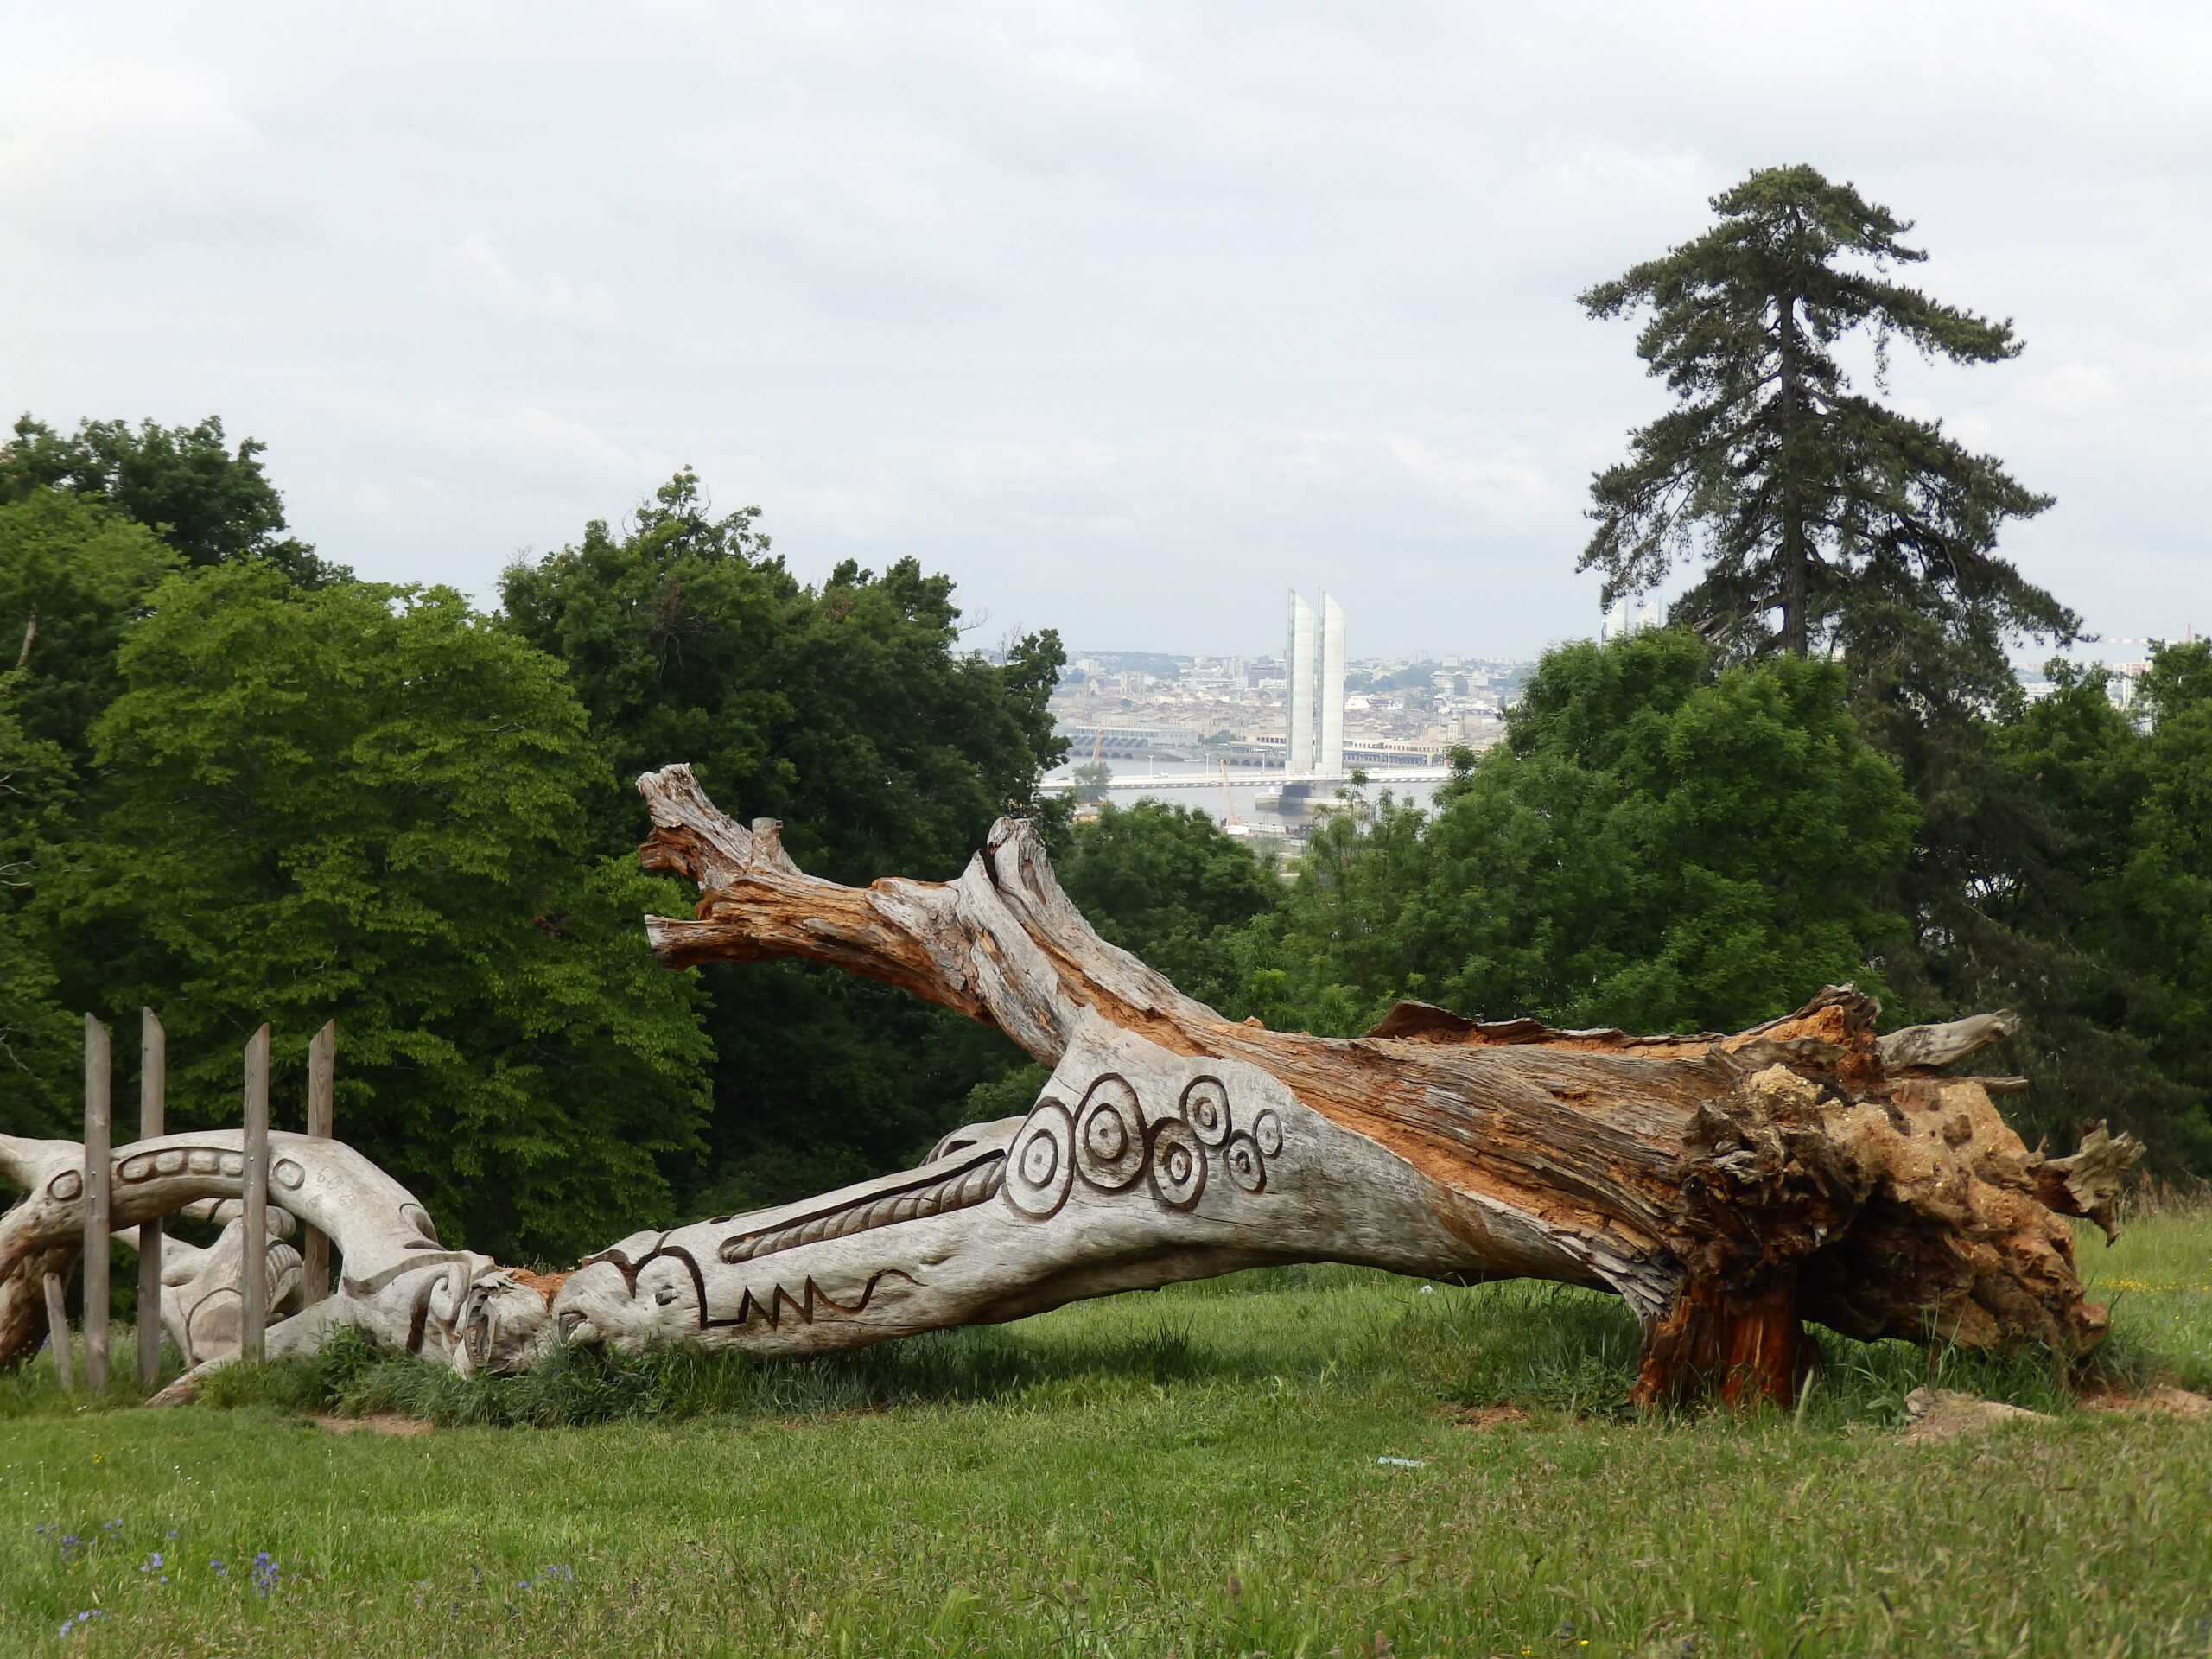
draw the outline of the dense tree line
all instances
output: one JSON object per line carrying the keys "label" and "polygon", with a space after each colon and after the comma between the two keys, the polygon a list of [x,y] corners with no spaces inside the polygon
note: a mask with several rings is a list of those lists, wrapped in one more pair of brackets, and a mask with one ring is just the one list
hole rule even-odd
{"label": "dense tree line", "polygon": [[907,1159],[1021,1057],[994,1035],[875,987],[795,968],[670,976],[645,952],[639,916],[689,901],[635,866],[644,816],[627,779],[643,767],[688,758],[733,808],[786,818],[797,855],[840,880],[956,873],[999,812],[1033,806],[1036,779],[1055,755],[1045,706],[1061,656],[1049,633],[1021,640],[998,663],[964,649],[949,582],[903,561],[878,575],[848,564],[817,588],[791,575],[746,511],[715,518],[692,475],[676,477],[620,533],[595,522],[575,546],[507,572],[500,611],[480,614],[450,589],[360,583],[292,539],[253,442],[226,449],[217,422],[183,430],[93,422],[69,437],[26,420],[0,456],[0,624],[11,645],[0,699],[0,1126],[64,1133],[77,1112],[79,1010],[133,1031],[143,1003],[170,1027],[175,1122],[235,1122],[239,1047],[262,1020],[276,1026],[278,1118],[298,1118],[307,1038],[327,1018],[340,1022],[343,1131],[431,1202],[449,1236],[516,1257],[565,1255],[655,1220],[807,1192]]}

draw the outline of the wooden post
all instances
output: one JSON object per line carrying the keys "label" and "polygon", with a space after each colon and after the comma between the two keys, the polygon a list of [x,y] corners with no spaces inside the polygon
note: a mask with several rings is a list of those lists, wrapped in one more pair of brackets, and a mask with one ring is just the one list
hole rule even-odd
{"label": "wooden post", "polygon": [[241,1361],[254,1364],[263,1359],[267,1318],[266,1217],[268,1162],[270,1027],[265,1024],[257,1030],[245,1049],[244,1129],[243,1253],[241,1268]]}
{"label": "wooden post", "polygon": [[[137,1375],[141,1389],[150,1389],[159,1377],[162,1334],[161,1314],[161,1281],[163,1230],[159,1218],[142,1223],[138,1230]],[[164,1027],[150,1008],[142,1008],[142,1053],[139,1137],[143,1141],[165,1135],[166,1039]]]}
{"label": "wooden post", "polygon": [[85,1015],[85,1116],[83,1193],[82,1314],[86,1389],[95,1397],[105,1392],[108,1376],[109,1338],[111,1182],[111,1059],[108,1031],[94,1016]]}
{"label": "wooden post", "polygon": [[[306,1132],[311,1137],[330,1139],[334,1134],[335,1020],[332,1020],[317,1032],[310,1045]],[[330,1240],[321,1230],[308,1226],[303,1228],[302,1277],[305,1304],[311,1306],[329,1295],[330,1268]]]}
{"label": "wooden post", "polygon": [[67,1315],[65,1287],[61,1275],[49,1272],[44,1275],[43,1286],[48,1319],[49,1345],[60,1389],[67,1392],[74,1389],[70,1352],[71,1337]]}

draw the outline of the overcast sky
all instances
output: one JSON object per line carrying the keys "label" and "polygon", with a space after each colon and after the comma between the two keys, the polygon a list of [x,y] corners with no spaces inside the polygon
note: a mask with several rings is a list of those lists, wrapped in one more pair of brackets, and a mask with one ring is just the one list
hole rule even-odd
{"label": "overcast sky", "polygon": [[48,419],[223,416],[233,435],[261,437],[298,531],[368,577],[453,583],[489,600],[508,559],[561,546],[690,462],[724,506],[751,504],[800,575],[912,555],[957,578],[980,644],[1049,624],[1078,645],[1216,652],[1277,645],[1288,585],[1340,596],[1355,657],[1415,647],[1518,657],[1594,626],[1596,577],[1574,575],[1588,479],[1662,403],[1621,324],[1586,321],[1573,295],[1706,226],[1706,199],[1756,166],[1808,161],[1916,221],[1935,294],[2016,322],[2029,349],[2012,365],[1901,372],[1898,399],[1999,455],[2060,505],[2008,540],[2018,563],[2113,636],[2212,626],[2204,491],[2212,443],[2212,5],[2069,3],[1399,3],[714,4],[71,4],[12,7],[0,61],[0,402]]}

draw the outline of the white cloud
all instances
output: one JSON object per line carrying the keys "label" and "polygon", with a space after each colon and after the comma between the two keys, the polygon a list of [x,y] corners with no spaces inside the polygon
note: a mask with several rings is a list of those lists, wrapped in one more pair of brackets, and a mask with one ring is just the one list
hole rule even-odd
{"label": "white cloud", "polygon": [[622,317],[614,296],[603,283],[588,283],[580,288],[558,273],[549,273],[532,281],[517,275],[483,232],[479,231],[438,251],[432,263],[432,270],[448,287],[514,319],[602,330],[619,329]]}
{"label": "white cloud", "polygon": [[1543,468],[1527,452],[1511,451],[1491,454],[1464,453],[1453,447],[1435,445],[1415,438],[1401,436],[1388,441],[1389,449],[1402,465],[1437,488],[1491,512],[1524,515],[1535,509],[1554,505],[1559,493]]}
{"label": "white cloud", "polygon": [[267,135],[216,80],[186,69],[168,73],[125,62],[99,67],[87,63],[50,76],[0,79],[0,235],[56,251],[72,248],[108,257],[152,240],[262,232],[271,208],[283,214],[295,206],[270,189]]}

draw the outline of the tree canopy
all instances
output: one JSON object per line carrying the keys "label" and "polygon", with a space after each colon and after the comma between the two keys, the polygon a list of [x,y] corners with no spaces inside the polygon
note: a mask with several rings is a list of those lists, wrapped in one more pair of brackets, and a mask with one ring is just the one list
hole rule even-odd
{"label": "tree canopy", "polygon": [[785,823],[787,843],[802,863],[842,881],[867,880],[891,872],[940,877],[957,871],[996,815],[1032,800],[1036,778],[1060,753],[1045,704],[1064,653],[1049,632],[1018,641],[1003,665],[961,650],[950,580],[900,559],[878,576],[847,562],[816,590],[797,581],[757,527],[757,507],[715,517],[696,474],[683,473],[661,487],[620,537],[594,520],[578,545],[508,568],[501,585],[507,625],[565,664],[622,791],[613,840],[625,846],[643,835],[643,814],[626,785],[639,772],[688,756],[710,791]]}
{"label": "tree canopy", "polygon": [[1262,952],[1249,994],[1268,1023],[1311,1019],[1316,1030],[1356,1032],[1407,995],[1488,1019],[1530,1014],[1566,1026],[1618,1025],[1641,1030],[1735,1028],[1796,1007],[1823,983],[1875,978],[1870,958],[1901,924],[1868,901],[1880,877],[1904,859],[1915,816],[1891,767],[1858,738],[1845,707],[1843,675],[1834,664],[1793,660],[1708,671],[1710,650],[1688,633],[1663,631],[1547,652],[1509,721],[1507,743],[1479,758],[1465,755],[1433,817],[1386,804],[1364,830],[1348,815],[1322,825]]}
{"label": "tree canopy", "polygon": [[2108,1116],[2142,1136],[2164,1160],[2212,1170],[2212,1068],[2202,1038],[2212,1024],[2212,648],[2202,643],[2158,648],[2127,709],[2115,707],[2108,671],[2052,664],[2053,690],[1999,731],[1999,760],[2012,787],[2042,802],[2050,824],[2049,874],[2043,885],[1991,887],[1980,900],[2010,931],[2040,943],[2036,1016],[2020,1045],[2041,1084],[2021,1102],[2039,1128],[2061,1137],[2083,1116]]}
{"label": "tree canopy", "polygon": [[[1037,810],[1036,780],[1061,753],[1046,704],[1064,653],[1050,632],[1016,641],[1001,663],[963,648],[950,583],[905,558],[876,575],[846,562],[817,587],[801,582],[772,552],[753,507],[716,515],[696,475],[684,471],[663,486],[620,531],[594,520],[576,545],[508,569],[502,584],[505,626],[564,664],[613,780],[594,814],[598,847],[626,856],[645,830],[630,779],[641,771],[687,759],[725,807],[783,821],[786,846],[805,868],[849,883],[899,874],[944,879],[957,874],[1002,812]],[[785,963],[708,976],[706,1025],[716,1054],[709,1153],[687,1202],[700,1211],[780,1200],[880,1171],[925,1150],[971,1089],[1022,1065],[1020,1054],[997,1035],[875,984]]]}
{"label": "tree canopy", "polygon": [[240,1046],[263,1020],[276,1026],[282,1110],[296,1113],[306,1039],[327,1018],[340,1024],[340,1111],[346,1136],[432,1202],[449,1236],[519,1256],[563,1254],[669,1210],[662,1160],[696,1151],[707,1055],[687,978],[659,971],[638,936],[637,914],[678,902],[672,889],[584,845],[584,808],[606,776],[559,665],[477,615],[453,592],[348,582],[304,590],[264,564],[181,573],[157,588],[118,654],[122,690],[93,726],[99,835],[68,848],[68,867],[42,882],[36,909],[67,949],[64,986],[73,1004],[134,1025],[140,1004],[156,1007],[168,1026],[179,1122],[233,1120]]}
{"label": "tree canopy", "polygon": [[1901,340],[1926,356],[1962,364],[2004,361],[2022,349],[2011,327],[1939,302],[1885,275],[1927,257],[1902,240],[1911,225],[1805,165],[1759,170],[1711,201],[1720,222],[1705,234],[1583,294],[1582,304],[1598,318],[1648,310],[1636,349],[1675,397],[1677,407],[1632,435],[1630,458],[1597,476],[1591,515],[1598,524],[1580,565],[1605,572],[1605,597],[1656,588],[1680,557],[1702,555],[1705,575],[1674,607],[1673,616],[1746,655],[1776,645],[1798,655],[1832,641],[1855,653],[1882,648],[1903,616],[1932,624],[1948,650],[2005,672],[2001,641],[2012,631],[2070,639],[2078,619],[1992,550],[2004,522],[2039,513],[2051,500],[2021,486],[1993,458],[1971,453],[1941,429],[1853,391],[1836,349],[1847,334],[1871,330],[1878,382],[1891,342]]}
{"label": "tree canopy", "polygon": [[259,461],[267,446],[250,438],[230,448],[219,418],[211,416],[191,427],[165,427],[148,419],[134,429],[123,421],[83,421],[74,434],[64,435],[26,415],[17,420],[11,440],[0,448],[0,502],[18,499],[36,490],[53,489],[100,501],[127,518],[154,531],[191,566],[207,566],[248,558],[262,559],[307,586],[340,579],[349,573],[320,557],[308,543],[280,534],[288,528],[281,497]]}
{"label": "tree canopy", "polygon": [[1075,825],[1055,852],[1059,883],[1103,937],[1142,958],[1198,999],[1224,1008],[1236,1000],[1242,980],[1236,942],[1242,929],[1277,906],[1281,884],[1273,862],[1255,859],[1249,843],[1223,833],[1201,810],[1146,800],[1127,808],[1105,804],[1094,820]]}
{"label": "tree canopy", "polygon": [[1777,652],[1840,658],[1859,734],[1895,764],[1919,814],[1909,855],[1871,897],[1904,924],[1881,958],[1898,1014],[1937,1020],[1992,1006],[2018,1009],[2024,1029],[2007,1062],[2028,1071],[2043,1097],[2109,1109],[2171,1093],[2171,1084],[2117,1025],[2116,1004],[2087,989],[2115,969],[2087,952],[2086,888],[2066,868],[2075,837],[2063,795],[2025,785],[2001,753],[2028,712],[2012,654],[2025,639],[2070,640],[2079,619],[1997,553],[1999,532],[2051,504],[1942,429],[1853,390],[1846,350],[1870,356],[1877,392],[1897,341],[1938,362],[2001,363],[2022,350],[2012,329],[1895,281],[1894,270],[1927,257],[1904,240],[1910,224],[1808,166],[1762,169],[1712,200],[1719,221],[1701,235],[1580,296],[1593,316],[1642,315],[1637,350],[1674,396],[1675,408],[1631,435],[1630,455],[1592,482],[1594,531],[1580,561],[1605,573],[1607,596],[1652,588],[1686,557],[1701,568],[1669,613],[1739,662]]}

